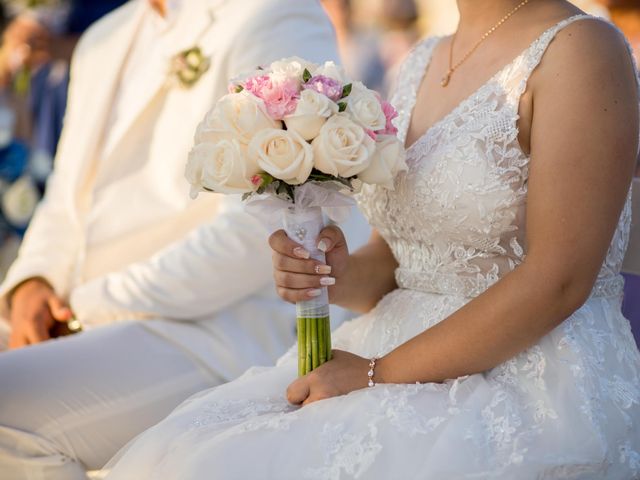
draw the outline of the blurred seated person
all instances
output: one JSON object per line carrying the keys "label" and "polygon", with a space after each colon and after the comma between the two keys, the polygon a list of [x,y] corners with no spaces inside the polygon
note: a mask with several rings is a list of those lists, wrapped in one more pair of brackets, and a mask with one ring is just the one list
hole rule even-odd
{"label": "blurred seated person", "polygon": [[[273,283],[266,229],[259,220],[245,213],[239,198],[210,194],[191,201],[183,170],[196,128],[217,100],[228,93],[228,79],[280,58],[296,55],[317,63],[338,58],[332,26],[316,0],[132,0],[97,22],[79,41],[72,63],[68,107],[53,174],[49,178],[45,195],[28,229],[19,254],[0,289],[0,311],[10,322],[9,351],[0,353],[0,477],[13,479],[86,480],[86,470],[99,468],[129,440],[165,416],[192,393],[232,380],[252,365],[271,365],[295,340],[295,310],[277,297]],[[83,327],[79,334],[61,337],[56,327],[65,326],[72,317]],[[368,227],[361,228],[359,245],[368,237]]]}

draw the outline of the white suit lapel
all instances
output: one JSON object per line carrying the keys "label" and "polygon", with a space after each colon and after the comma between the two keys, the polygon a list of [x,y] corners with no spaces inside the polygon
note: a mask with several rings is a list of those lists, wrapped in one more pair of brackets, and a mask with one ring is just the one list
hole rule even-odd
{"label": "white suit lapel", "polygon": [[85,66],[81,69],[84,75],[78,80],[81,85],[75,85],[77,101],[83,103],[82,114],[88,118],[75,122],[79,125],[86,125],[84,134],[76,134],[76,147],[80,161],[79,168],[74,170],[78,180],[71,183],[79,186],[78,195],[82,195],[85,186],[89,187],[86,182],[89,172],[95,168],[95,156],[102,143],[105,128],[111,111],[112,103],[119,81],[123,65],[123,61],[127,56],[138,25],[144,11],[145,6],[141,1],[122,7],[131,9],[130,21],[118,24],[115,29],[110,31],[104,37],[104,41],[93,42],[90,49],[89,58],[81,60]]}
{"label": "white suit lapel", "polygon": [[[104,146],[104,158],[108,157],[148,105],[165,89],[181,88],[171,76],[170,70],[172,58],[182,51],[194,46],[211,30],[215,21],[214,10],[223,1],[211,2],[192,0],[183,0],[198,4],[198,8],[192,8],[186,7],[178,13],[175,24],[170,26],[170,30],[159,39],[160,47],[156,50],[156,54],[149,58],[145,68],[140,69],[134,82],[130,87],[137,88],[137,93],[132,98],[132,102],[125,111],[121,112],[121,116],[114,126],[114,130],[110,136],[110,143]],[[210,51],[205,54],[210,55]]]}

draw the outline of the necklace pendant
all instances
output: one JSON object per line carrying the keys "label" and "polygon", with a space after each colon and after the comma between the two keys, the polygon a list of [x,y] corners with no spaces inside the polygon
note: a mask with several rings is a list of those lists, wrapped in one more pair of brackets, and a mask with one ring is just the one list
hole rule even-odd
{"label": "necklace pendant", "polygon": [[448,86],[451,76],[451,71],[447,72],[445,76],[443,77],[442,78],[440,83],[443,88]]}

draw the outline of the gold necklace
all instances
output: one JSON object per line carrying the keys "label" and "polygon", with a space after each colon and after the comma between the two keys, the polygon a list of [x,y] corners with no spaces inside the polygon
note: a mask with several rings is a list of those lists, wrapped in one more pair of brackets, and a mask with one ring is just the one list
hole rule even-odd
{"label": "gold necklace", "polygon": [[450,46],[449,55],[449,68],[447,72],[441,80],[441,86],[446,87],[449,83],[452,75],[477,49],[481,44],[501,26],[513,15],[520,9],[526,5],[530,0],[524,0],[497,22],[493,27],[483,34],[481,38],[476,43],[454,66],[453,63],[453,49],[456,37],[454,33]]}

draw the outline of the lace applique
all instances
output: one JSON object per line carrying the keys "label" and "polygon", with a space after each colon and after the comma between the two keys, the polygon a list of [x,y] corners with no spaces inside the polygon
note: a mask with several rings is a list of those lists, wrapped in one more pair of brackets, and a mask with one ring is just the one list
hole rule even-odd
{"label": "lace applique", "polygon": [[318,438],[325,450],[324,466],[319,468],[307,468],[303,473],[303,478],[323,480],[339,480],[343,471],[354,478],[359,478],[364,474],[374,461],[378,453],[383,449],[377,440],[377,430],[374,424],[370,424],[367,430],[353,432],[344,425],[338,424],[334,425],[326,424]]}
{"label": "lace applique", "polygon": [[[258,401],[242,399],[221,400],[208,403],[208,404],[201,406],[199,415],[191,421],[190,429],[195,429],[204,428],[210,425],[218,426],[227,423],[233,423],[268,414],[275,414],[295,411],[294,407],[290,406],[282,396],[278,398],[265,398]],[[258,423],[265,423],[264,418],[261,418]],[[271,419],[265,422],[270,423]]]}
{"label": "lace applique", "polygon": [[[475,297],[520,265],[526,254],[524,231],[529,159],[518,143],[518,111],[520,95],[525,91],[528,79],[539,63],[547,47],[558,31],[575,20],[589,17],[577,16],[562,22],[541,35],[529,48],[424,133],[407,151],[408,171],[398,176],[393,191],[375,187],[366,187],[358,199],[371,224],[384,236],[399,264],[395,279],[400,287],[428,292]],[[398,126],[400,138],[405,139],[420,83],[438,39],[428,39],[413,50],[401,70],[402,82],[392,100],[400,112]],[[630,201],[630,196],[591,296],[620,296],[624,287],[619,273],[626,248],[630,218]]]}

